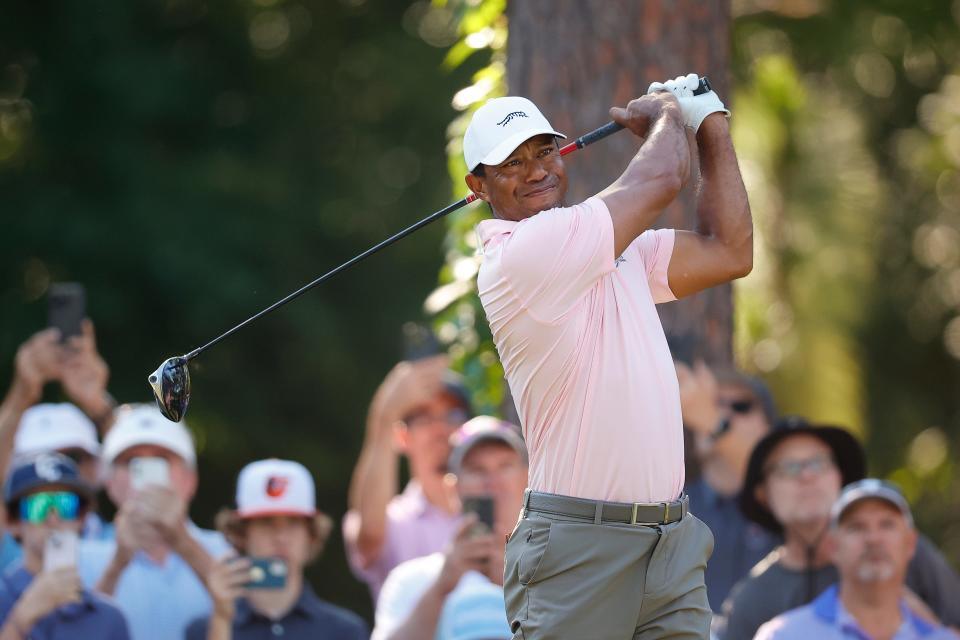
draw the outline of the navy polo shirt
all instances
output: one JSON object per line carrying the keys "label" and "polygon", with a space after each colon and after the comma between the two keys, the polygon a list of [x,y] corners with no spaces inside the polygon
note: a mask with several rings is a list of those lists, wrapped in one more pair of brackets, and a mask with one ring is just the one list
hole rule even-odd
{"label": "navy polo shirt", "polygon": [[[119,609],[102,595],[83,590],[81,594],[81,601],[62,606],[38,621],[29,634],[30,640],[73,640],[79,638],[96,638],[100,640],[129,640],[129,633],[126,621]],[[17,601],[33,580],[34,576],[27,571],[20,562],[8,567],[0,578],[0,625],[6,622]]]}
{"label": "navy polo shirt", "polygon": [[719,495],[702,477],[686,488],[690,498],[690,511],[711,529],[715,540],[714,550],[705,570],[705,580],[709,602],[714,612],[718,613],[732,588],[739,580],[745,577],[754,566],[779,544],[780,539],[746,518],[739,509],[738,496],[727,497]]}
{"label": "navy polo shirt", "polygon": [[[326,602],[317,597],[309,586],[305,584],[300,597],[289,612],[282,618],[273,620],[253,610],[245,598],[237,599],[236,612],[232,627],[233,640],[273,640],[279,638],[294,640],[304,639],[321,640],[369,640],[369,632],[365,623],[354,613]],[[207,640],[208,618],[193,620],[187,629],[186,640]]]}

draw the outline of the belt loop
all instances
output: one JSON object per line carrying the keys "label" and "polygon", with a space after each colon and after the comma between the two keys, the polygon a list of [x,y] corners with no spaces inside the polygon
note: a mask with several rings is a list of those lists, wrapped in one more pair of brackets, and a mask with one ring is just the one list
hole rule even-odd
{"label": "belt loop", "polygon": [[595,506],[594,525],[601,525],[602,521],[603,502],[599,500],[595,502]]}
{"label": "belt loop", "polygon": [[529,510],[529,504],[531,491],[528,487],[524,492],[522,512],[522,518],[527,518]]}

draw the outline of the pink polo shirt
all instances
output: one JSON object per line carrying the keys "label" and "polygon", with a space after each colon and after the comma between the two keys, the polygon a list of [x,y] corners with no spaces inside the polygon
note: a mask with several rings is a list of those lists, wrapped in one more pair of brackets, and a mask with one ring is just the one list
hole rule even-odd
{"label": "pink polo shirt", "polygon": [[570,496],[624,502],[655,502],[673,500],[679,495],[684,483],[683,441],[679,391],[675,370],[655,304],[676,299],[668,285],[667,272],[674,244],[674,230],[648,230],[633,242],[615,263],[613,225],[608,209],[598,196],[575,206],[548,210],[524,221],[485,220],[477,228],[484,258],[478,276],[478,290],[522,423],[530,458],[529,487],[534,490]]}

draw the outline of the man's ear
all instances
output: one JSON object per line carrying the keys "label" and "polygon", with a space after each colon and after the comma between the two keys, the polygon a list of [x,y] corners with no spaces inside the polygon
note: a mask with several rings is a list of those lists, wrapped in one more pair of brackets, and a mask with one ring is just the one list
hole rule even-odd
{"label": "man's ear", "polygon": [[469,189],[481,199],[481,200],[488,201],[487,195],[483,178],[480,177],[471,173],[465,174],[465,181]]}

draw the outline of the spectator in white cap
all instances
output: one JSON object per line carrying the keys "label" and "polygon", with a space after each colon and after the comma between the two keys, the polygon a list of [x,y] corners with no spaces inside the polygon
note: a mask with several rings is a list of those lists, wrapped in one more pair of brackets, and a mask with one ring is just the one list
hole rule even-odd
{"label": "spectator in white cap", "polygon": [[[12,453],[24,462],[28,456],[55,450],[70,454],[81,466],[84,477],[93,485],[96,473],[94,460],[82,461],[99,446],[93,424],[102,434],[108,430],[113,420],[114,401],[107,391],[109,369],[97,351],[93,323],[84,319],[80,335],[61,341],[58,329],[47,329],[34,335],[19,347],[15,358],[12,382],[0,407],[0,478],[6,477]],[[63,393],[74,405],[40,405],[31,410],[41,399],[45,384],[58,381]],[[5,568],[21,556],[20,549],[8,532],[4,530],[0,542],[0,569]],[[100,534],[93,509],[90,509],[83,534],[96,536]],[[55,416],[49,428],[39,428],[39,424]],[[45,413],[49,407],[61,407],[51,413]]]}
{"label": "spectator in white cap", "polygon": [[105,468],[107,494],[116,506],[115,539],[107,541],[84,541],[81,545],[80,573],[85,583],[113,597],[129,621],[134,640],[158,640],[182,636],[191,619],[211,613],[211,602],[203,583],[214,559],[226,552],[229,546],[219,533],[198,528],[189,518],[188,509],[197,487],[198,478],[193,440],[183,423],[173,423],[165,419],[154,405],[127,405],[118,409],[116,422],[103,442],[102,457]]}
{"label": "spectator in white cap", "polygon": [[[419,640],[425,638],[440,640],[494,640],[513,637],[505,615],[503,598],[504,540],[513,529],[522,506],[528,466],[527,451],[517,428],[509,423],[487,416],[477,416],[466,423],[453,435],[448,480],[455,486],[466,513],[452,542],[445,551],[402,563],[388,576],[376,608],[374,640]],[[490,606],[491,598],[497,601],[497,606]],[[492,519],[492,527],[482,522]]]}
{"label": "spectator in white cap", "polygon": [[369,636],[366,626],[356,614],[319,599],[304,578],[304,569],[319,556],[332,528],[331,519],[316,509],[314,480],[303,465],[288,460],[268,459],[250,463],[239,474],[236,493],[236,510],[224,509],[217,517],[217,525],[241,556],[229,553],[214,565],[207,582],[214,605],[213,615],[195,620],[185,633],[188,640],[249,640],[270,637],[352,640],[363,640]]}
{"label": "spectator in white cap", "polygon": [[810,604],[780,615],[760,627],[755,638],[765,640],[872,638],[944,640],[957,637],[942,626],[923,619],[913,612],[905,599],[905,582],[908,565],[916,550],[918,537],[908,502],[894,485],[877,479],[868,478],[852,483],[845,488],[831,510],[829,536],[830,554],[840,576],[839,583],[829,588]]}

